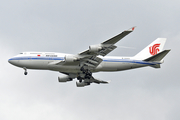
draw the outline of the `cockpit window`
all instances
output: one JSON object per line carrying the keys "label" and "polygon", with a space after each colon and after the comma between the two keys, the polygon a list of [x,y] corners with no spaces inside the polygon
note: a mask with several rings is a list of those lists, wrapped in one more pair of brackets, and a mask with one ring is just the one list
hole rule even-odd
{"label": "cockpit window", "polygon": [[24,53],[19,53],[22,54]]}

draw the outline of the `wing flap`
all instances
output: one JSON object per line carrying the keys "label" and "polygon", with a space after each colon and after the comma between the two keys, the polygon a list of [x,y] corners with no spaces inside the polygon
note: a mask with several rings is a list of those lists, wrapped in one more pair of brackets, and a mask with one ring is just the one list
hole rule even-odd
{"label": "wing flap", "polygon": [[102,61],[102,59],[98,57],[92,57],[90,58],[86,58],[81,60],[80,62],[80,66],[84,66],[84,65],[89,68],[92,69],[97,67]]}

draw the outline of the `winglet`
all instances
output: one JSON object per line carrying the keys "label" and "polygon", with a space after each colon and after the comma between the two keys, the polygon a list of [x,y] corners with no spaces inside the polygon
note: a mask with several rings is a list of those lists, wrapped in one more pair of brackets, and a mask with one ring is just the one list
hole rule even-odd
{"label": "winglet", "polygon": [[127,30],[128,31],[134,31],[134,30],[136,26],[133,27]]}

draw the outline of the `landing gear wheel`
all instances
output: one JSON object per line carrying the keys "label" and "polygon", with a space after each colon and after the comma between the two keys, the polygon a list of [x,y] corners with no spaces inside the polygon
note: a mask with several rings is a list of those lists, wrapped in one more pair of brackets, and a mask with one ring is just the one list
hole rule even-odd
{"label": "landing gear wheel", "polygon": [[77,78],[81,84],[82,81],[82,78],[78,76]]}
{"label": "landing gear wheel", "polygon": [[90,79],[92,76],[92,72],[90,70],[86,69],[85,70],[82,66],[80,70],[84,73],[82,74],[85,74],[85,78]]}
{"label": "landing gear wheel", "polygon": [[27,75],[28,73],[29,72],[24,72],[24,75]]}
{"label": "landing gear wheel", "polygon": [[85,77],[85,78],[90,79],[91,77],[91,75],[87,74]]}

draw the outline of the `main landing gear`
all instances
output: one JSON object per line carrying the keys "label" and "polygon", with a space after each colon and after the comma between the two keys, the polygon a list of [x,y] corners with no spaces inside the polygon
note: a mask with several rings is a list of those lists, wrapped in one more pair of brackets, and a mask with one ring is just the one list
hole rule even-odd
{"label": "main landing gear", "polygon": [[84,75],[85,73],[85,78],[89,79],[93,76],[92,75],[91,71],[87,70],[83,71]]}
{"label": "main landing gear", "polygon": [[26,70],[24,71],[24,75],[27,75],[28,73],[26,68],[25,67],[22,69]]}
{"label": "main landing gear", "polygon": [[86,75],[82,78],[80,77],[76,78],[81,82],[82,82],[82,79],[90,79],[92,76],[92,72],[90,70],[86,69],[85,69],[83,67],[80,69],[83,73],[84,74]]}

